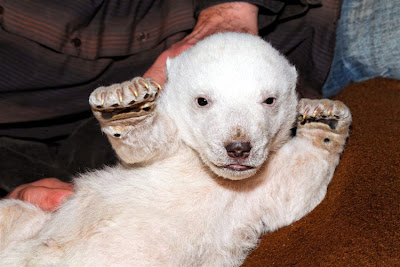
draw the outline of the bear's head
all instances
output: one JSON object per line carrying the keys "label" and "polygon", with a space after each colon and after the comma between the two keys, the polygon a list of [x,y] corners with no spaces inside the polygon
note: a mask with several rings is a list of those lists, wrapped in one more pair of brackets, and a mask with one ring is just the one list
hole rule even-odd
{"label": "bear's head", "polygon": [[240,33],[219,33],[203,40],[177,57],[167,61],[167,75],[168,79],[160,101],[163,108],[176,123],[181,140],[196,151],[206,165],[219,176],[234,180],[244,179],[252,176],[262,167],[271,152],[277,149],[289,138],[296,114],[297,98],[295,90],[297,77],[297,73],[294,67],[277,51],[269,44],[257,36]]}

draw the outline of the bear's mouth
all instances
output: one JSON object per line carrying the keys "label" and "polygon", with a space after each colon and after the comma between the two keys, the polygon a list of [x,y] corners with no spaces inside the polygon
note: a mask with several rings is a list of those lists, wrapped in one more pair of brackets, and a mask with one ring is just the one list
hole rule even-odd
{"label": "bear's mouth", "polygon": [[231,164],[229,165],[223,166],[223,168],[225,168],[235,171],[246,171],[252,169],[254,169],[254,167],[245,165],[237,164]]}

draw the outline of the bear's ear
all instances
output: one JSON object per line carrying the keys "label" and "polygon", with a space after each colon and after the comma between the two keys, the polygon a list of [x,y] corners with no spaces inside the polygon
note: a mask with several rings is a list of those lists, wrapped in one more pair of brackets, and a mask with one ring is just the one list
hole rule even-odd
{"label": "bear's ear", "polygon": [[298,82],[298,74],[297,70],[295,66],[291,66],[291,75],[292,81],[293,81],[291,86],[295,88]]}
{"label": "bear's ear", "polygon": [[172,59],[168,57],[166,61],[166,65],[165,72],[167,77],[168,77],[169,71],[171,67],[171,65]]}

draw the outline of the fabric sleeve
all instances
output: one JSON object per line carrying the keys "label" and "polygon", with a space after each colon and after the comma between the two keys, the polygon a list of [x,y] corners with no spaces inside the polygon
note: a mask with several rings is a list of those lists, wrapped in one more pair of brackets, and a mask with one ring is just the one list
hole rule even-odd
{"label": "fabric sleeve", "polygon": [[[306,13],[310,7],[313,7],[321,5],[322,0],[246,0],[240,2],[246,2],[255,5],[259,7],[259,28],[260,30],[266,27],[274,22],[274,21],[279,20],[286,19]],[[230,0],[193,0],[194,6],[194,14],[196,19],[200,12],[205,9],[212,6],[219,4],[233,2],[237,2]]]}

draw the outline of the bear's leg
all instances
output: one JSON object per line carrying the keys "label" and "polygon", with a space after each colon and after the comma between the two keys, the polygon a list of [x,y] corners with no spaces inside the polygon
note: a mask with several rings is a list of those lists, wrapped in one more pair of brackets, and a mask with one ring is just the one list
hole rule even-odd
{"label": "bear's leg", "polygon": [[297,131],[296,136],[285,144],[277,153],[270,165],[272,176],[269,195],[272,195],[274,205],[272,209],[275,215],[273,220],[269,219],[271,230],[287,225],[301,218],[321,202],[326,193],[327,187],[339,162],[340,154],[343,150],[349,131],[349,127],[351,123],[351,115],[349,109],[341,102],[324,99],[320,100],[301,99],[297,107],[298,112]]}
{"label": "bear's leg", "polygon": [[0,252],[8,246],[12,242],[16,242],[26,240],[32,237],[38,233],[49,218],[50,214],[29,203],[17,200],[5,199],[0,201]]}
{"label": "bear's leg", "polygon": [[93,113],[100,123],[103,131],[107,136],[109,140],[120,159],[127,163],[135,163],[148,161],[157,157],[162,157],[164,152],[168,150],[173,142],[171,139],[174,135],[175,128],[165,115],[156,112],[156,104],[161,86],[153,80],[137,77],[129,81],[95,89],[91,94],[89,100]]}

